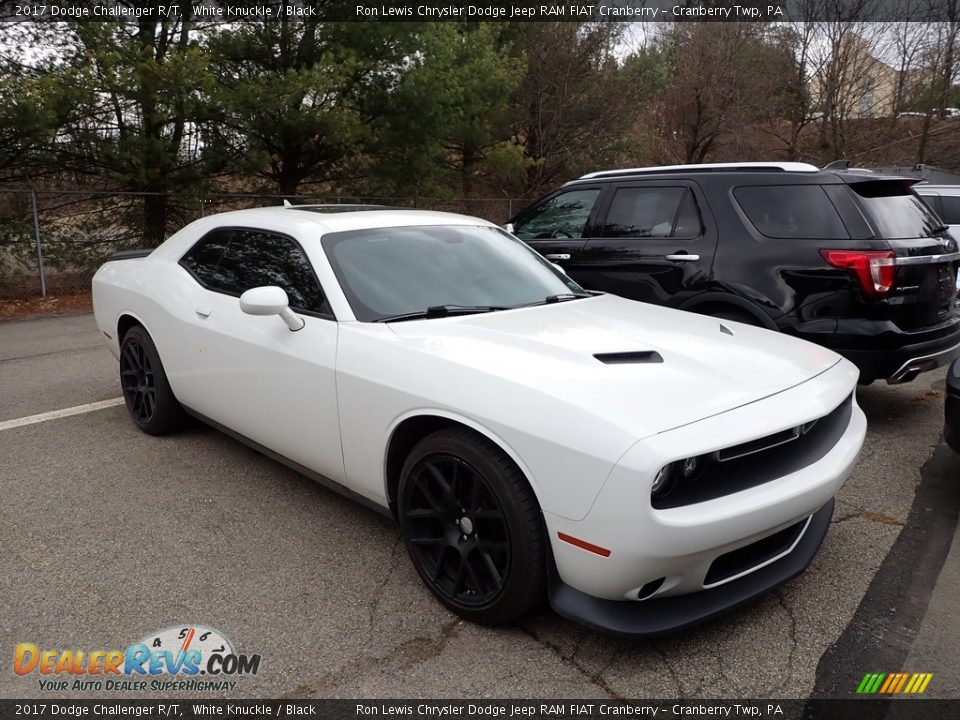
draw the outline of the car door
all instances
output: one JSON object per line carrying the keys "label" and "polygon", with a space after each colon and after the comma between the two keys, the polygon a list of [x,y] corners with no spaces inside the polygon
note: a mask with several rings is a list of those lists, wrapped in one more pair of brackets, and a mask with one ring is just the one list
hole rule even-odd
{"label": "car door", "polygon": [[698,186],[691,181],[671,180],[667,181],[635,181],[619,184],[610,190],[601,207],[599,237],[590,238],[581,250],[581,261],[575,279],[586,286],[632,299],[663,305],[679,305],[688,297],[705,289],[710,276],[717,243],[715,227],[705,210],[706,204]]}
{"label": "car door", "polygon": [[591,221],[602,196],[603,184],[595,184],[560,190],[521,212],[513,221],[513,234],[553,262],[559,265],[573,278],[578,273],[581,257],[580,253],[594,226]]}
{"label": "car door", "polygon": [[[176,380],[193,410],[287,458],[329,478],[342,481],[343,469],[336,398],[335,367],[338,328],[310,262],[300,245],[291,237],[263,230],[247,228],[221,228],[204,235],[179,262],[193,278],[191,303],[194,311],[183,327],[182,340],[196,356],[188,371]],[[286,290],[291,309],[305,320],[304,328],[294,332],[277,316],[255,317],[240,310],[239,297],[248,288],[276,285]]]}

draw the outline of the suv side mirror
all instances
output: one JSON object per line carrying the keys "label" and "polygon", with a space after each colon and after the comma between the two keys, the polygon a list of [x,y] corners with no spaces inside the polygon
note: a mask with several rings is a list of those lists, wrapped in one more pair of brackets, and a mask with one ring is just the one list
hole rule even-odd
{"label": "suv side mirror", "polygon": [[513,223],[506,223],[503,227],[503,229],[507,232],[511,234],[514,234],[515,228]]}
{"label": "suv side mirror", "polygon": [[275,286],[262,286],[247,290],[240,296],[240,308],[244,313],[255,316],[262,316],[279,315],[291,331],[298,331],[304,327],[305,321],[290,310],[287,294],[282,288]]}

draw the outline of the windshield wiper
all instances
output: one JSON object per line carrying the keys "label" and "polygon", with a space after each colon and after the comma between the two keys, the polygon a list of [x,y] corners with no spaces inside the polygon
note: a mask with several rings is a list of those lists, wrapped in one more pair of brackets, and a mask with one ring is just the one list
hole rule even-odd
{"label": "windshield wiper", "polygon": [[506,306],[480,305],[467,305],[445,304],[446,305],[431,306],[423,310],[395,315],[377,319],[372,322],[390,322],[421,319],[428,319],[446,317],[456,315],[465,315],[483,313],[511,309]]}
{"label": "windshield wiper", "polygon": [[526,305],[523,307],[530,307],[539,305],[550,304],[572,300],[592,297],[591,293],[583,292],[571,292],[567,293],[562,293],[548,296],[542,300],[533,302]]}

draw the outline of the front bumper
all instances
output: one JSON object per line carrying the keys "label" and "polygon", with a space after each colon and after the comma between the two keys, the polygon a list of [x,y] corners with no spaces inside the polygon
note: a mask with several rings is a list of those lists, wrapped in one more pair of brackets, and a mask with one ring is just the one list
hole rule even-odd
{"label": "front bumper", "polygon": [[[699,593],[739,578],[740,571],[717,575],[717,559],[741,550],[811,517],[835,496],[855,464],[865,436],[866,418],[850,394],[856,386],[857,370],[849,363],[841,360],[829,370],[793,388],[721,414],[646,438],[621,456],[585,516],[575,521],[544,510],[543,514],[559,578],[568,586],[591,597],[635,604]],[[673,507],[653,508],[649,489],[659,468],[678,459],[708,453],[827,416],[842,403],[849,403],[846,424],[835,438],[796,465],[757,463],[770,478],[721,496]],[[764,562],[748,562],[740,569],[755,573]],[[663,580],[652,592],[650,584]]]}
{"label": "front bumper", "polygon": [[549,600],[552,607],[562,617],[609,634],[637,638],[654,638],[682,631],[748,603],[804,572],[816,554],[827,532],[835,505],[832,499],[812,515],[800,539],[789,553],[772,563],[739,578],[706,590],[681,596],[656,597],[640,602],[603,599],[586,594],[564,583],[554,568],[549,583]]}
{"label": "front bumper", "polygon": [[955,453],[960,453],[960,359],[950,367],[947,379],[947,396],[945,408],[945,438],[948,445]]}

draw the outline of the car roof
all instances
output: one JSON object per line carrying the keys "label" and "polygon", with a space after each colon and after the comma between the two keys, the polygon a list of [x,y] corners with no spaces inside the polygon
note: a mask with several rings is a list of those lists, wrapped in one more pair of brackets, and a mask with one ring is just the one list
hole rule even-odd
{"label": "car roof", "polygon": [[476,217],[446,212],[366,206],[290,206],[266,207],[232,211],[206,216],[203,221],[209,228],[252,225],[281,230],[296,225],[314,225],[326,232],[337,232],[355,230],[424,225],[466,225],[496,227],[494,223]]}

